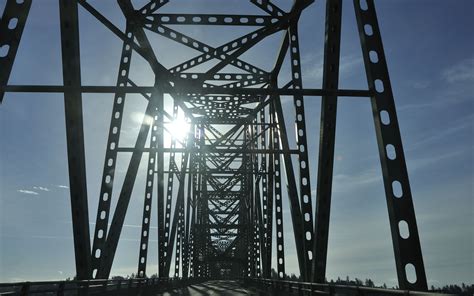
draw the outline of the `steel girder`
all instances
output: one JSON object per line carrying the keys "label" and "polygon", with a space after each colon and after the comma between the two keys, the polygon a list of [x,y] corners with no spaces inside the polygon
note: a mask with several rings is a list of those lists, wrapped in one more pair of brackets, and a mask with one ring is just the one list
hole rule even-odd
{"label": "steel girder", "polygon": [[[7,85],[31,2],[8,0],[0,25],[0,102],[5,92],[49,92],[64,93],[75,253],[77,274],[80,279],[109,277],[124,221],[143,155],[148,153],[137,277],[146,277],[147,257],[153,204],[157,207],[159,277],[168,277],[174,263],[173,277],[271,277],[272,251],[276,252],[278,278],[285,277],[285,257],[283,199],[287,195],[290,207],[291,225],[297,250],[298,266],[303,279],[318,282],[325,280],[337,106],[338,97],[370,97],[381,161],[399,284],[402,289],[426,290],[426,279],[410,189],[394,102],[373,0],[353,0],[369,88],[365,90],[338,89],[342,0],[328,0],[326,7],[326,33],[322,89],[307,89],[303,88],[298,31],[298,21],[303,10],[314,1],[296,0],[290,11],[284,11],[269,0],[251,0],[260,14],[205,14],[161,13],[160,9],[174,1],[154,0],[137,9],[130,0],[118,0],[119,5],[126,19],[126,28],[123,32],[85,0],[60,1],[61,35],[63,58],[64,85]],[[92,250],[89,237],[81,93],[110,93],[114,95]],[[81,84],[78,21],[78,3],[123,42],[116,86],[86,86]],[[322,96],[322,109],[314,224],[305,114],[305,96]],[[142,95],[147,104],[135,147],[119,147],[126,96],[133,93]],[[201,26],[243,26],[256,29],[216,47],[180,31],[182,25]],[[261,41],[279,31],[284,35],[274,66],[269,71],[242,59],[242,55]],[[196,56],[170,67],[163,67],[149,39],[152,33],[199,52]],[[155,86],[138,86],[129,75],[132,58],[135,53],[146,60],[155,77]],[[118,153],[132,153],[118,199],[118,203],[109,227],[110,208],[116,177]],[[169,144],[165,143],[165,134],[170,134],[165,119],[176,120],[179,112],[183,112],[190,123],[191,129],[183,140],[172,138]],[[293,97],[297,148],[291,147],[285,122],[287,117],[280,102],[284,94]],[[281,88],[277,82],[287,55],[290,61],[291,80]],[[417,282],[408,282],[405,269],[410,263],[416,270]],[[400,236],[398,225],[401,221],[407,223],[410,235],[407,239]],[[165,96],[170,96],[173,101],[172,116],[166,111]],[[198,70],[209,61],[215,62],[206,70]],[[293,166],[292,156],[297,158],[297,174]],[[283,181],[287,184],[287,193],[282,193]],[[388,147],[395,151],[395,156],[386,152]]]}
{"label": "steel girder", "polygon": [[[315,260],[313,262],[313,281],[321,283],[325,281],[330,212],[332,186],[334,155],[336,127],[337,103],[337,96],[323,96],[321,106],[320,141],[319,147],[318,170],[318,175],[316,191],[316,203],[315,210],[316,214],[315,223],[315,235],[316,237],[314,247]],[[326,41],[324,51],[323,82],[323,87],[331,89],[338,88],[339,76],[340,46],[340,42],[342,11],[342,0],[328,1],[326,5]]]}
{"label": "steel girder", "polygon": [[86,177],[83,125],[82,102],[82,95],[79,89],[81,81],[78,6],[74,1],[70,2],[60,1],[59,4],[60,12],[63,77],[64,86],[71,87],[64,94],[64,100],[66,123],[66,134],[68,158],[70,196],[72,215],[76,271],[78,279],[88,279],[91,264],[87,190]]}
{"label": "steel girder", "polygon": [[[369,88],[375,91],[371,99],[373,114],[384,184],[397,271],[400,289],[421,290],[427,290],[427,283],[420,242],[404,153],[397,116],[389,75],[373,0],[369,0],[365,3],[359,0],[353,0],[354,7],[361,44],[367,79]],[[414,269],[416,276],[414,283],[409,281],[407,274],[407,268],[411,265]],[[408,237],[402,237],[399,226],[403,222],[407,224],[409,232]],[[390,153],[392,148],[395,153]]]}
{"label": "steel girder", "polygon": [[[32,0],[19,1],[13,0],[7,0],[5,4],[3,15],[0,21],[0,70],[0,86],[6,86],[8,82],[19,45],[23,31],[25,26],[32,2]],[[5,92],[6,91],[0,90],[0,103],[2,103]]]}

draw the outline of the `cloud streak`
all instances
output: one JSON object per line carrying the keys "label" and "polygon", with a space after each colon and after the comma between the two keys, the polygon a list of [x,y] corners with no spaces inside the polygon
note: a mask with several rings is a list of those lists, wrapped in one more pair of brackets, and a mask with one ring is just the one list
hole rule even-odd
{"label": "cloud streak", "polygon": [[[314,65],[303,72],[303,77],[311,79],[322,80],[323,76],[323,56],[322,52],[318,53],[319,54],[309,55],[305,56],[302,60],[302,64]],[[362,65],[362,57],[355,55],[347,55],[341,57],[339,70],[341,76],[351,74],[357,65]]]}
{"label": "cloud streak", "polygon": [[442,72],[442,78],[446,81],[450,83],[467,82],[474,82],[474,57],[467,59],[463,60],[456,64],[448,68]]}
{"label": "cloud streak", "polygon": [[[424,100],[424,102],[417,102],[405,104],[397,107],[397,111],[412,110],[423,108],[446,108],[448,105],[451,109],[456,104],[460,104],[468,102],[472,102],[472,97],[474,81],[474,57],[465,59],[450,67],[442,71],[440,75],[442,88],[437,88],[434,93],[425,93],[431,96],[431,100]],[[434,86],[435,81],[420,81],[414,83],[413,87],[417,89],[427,89],[428,86]],[[440,80],[435,82],[439,84]]]}
{"label": "cloud streak", "polygon": [[[34,195],[40,195],[40,192],[50,192],[51,190],[50,188],[43,186],[34,186],[30,189],[19,189],[16,191],[23,194]],[[64,185],[56,185],[57,188],[69,189],[69,187]]]}
{"label": "cloud streak", "polygon": [[40,194],[34,191],[22,189],[20,189],[16,191],[18,192],[29,195],[38,195]]}
{"label": "cloud streak", "polygon": [[33,189],[43,191],[50,191],[48,188],[39,186],[34,186]]}
{"label": "cloud streak", "polygon": [[443,130],[439,131],[438,130],[434,133],[430,135],[426,136],[405,149],[405,151],[410,151],[420,149],[420,148],[425,149],[428,145],[433,143],[437,143],[441,140],[444,140],[450,136],[465,130],[473,127],[474,117],[474,113],[465,117],[459,119],[451,126],[447,127]]}

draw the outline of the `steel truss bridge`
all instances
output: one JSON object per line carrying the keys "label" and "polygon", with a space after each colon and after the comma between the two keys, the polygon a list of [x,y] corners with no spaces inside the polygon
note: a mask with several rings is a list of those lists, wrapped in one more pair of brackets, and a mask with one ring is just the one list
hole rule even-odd
{"label": "steel truss bridge", "polygon": [[[250,0],[255,9],[254,15],[161,13],[161,9],[173,3],[169,0],[152,0],[140,7],[128,0],[116,1],[127,22],[123,31],[86,0],[59,0],[63,79],[63,85],[12,85],[8,82],[32,0],[7,0],[0,24],[0,101],[8,93],[63,93],[64,97],[72,218],[77,281],[46,283],[2,284],[23,295],[35,292],[34,286],[50,287],[59,296],[73,292],[120,295],[156,292],[155,288],[182,286],[210,279],[235,279],[257,287],[277,287],[272,291],[300,291],[304,293],[341,294],[378,294],[403,293],[395,290],[374,290],[358,287],[346,288],[325,284],[333,169],[337,105],[339,97],[367,97],[371,103],[385,191],[396,267],[400,290],[426,291],[427,283],[400,133],[386,61],[373,0],[353,0],[368,85],[368,89],[342,89],[338,87],[341,44],[341,0],[327,0],[322,89],[303,88],[298,31],[298,21],[302,12],[315,0],[295,0],[290,10],[285,11],[269,0]],[[105,156],[95,228],[90,235],[84,145],[82,95],[87,93],[108,93],[114,96]],[[82,85],[78,11],[80,7],[95,18],[123,43],[116,85]],[[136,279],[120,282],[108,280],[134,187],[144,185],[135,183],[142,159],[147,161],[145,190]],[[322,97],[321,122],[316,194],[311,192],[305,105],[305,98]],[[141,96],[147,106],[134,147],[119,146],[124,107],[132,94]],[[184,26],[244,26],[251,27],[252,31],[216,47],[179,31]],[[269,71],[243,60],[242,55],[276,32],[285,32],[276,59]],[[199,52],[195,56],[170,67],[163,65],[149,39],[150,34],[156,34]],[[283,233],[285,228],[293,231],[301,282],[285,282],[286,252]],[[146,270],[151,219],[156,219],[158,227],[158,279],[148,279]],[[154,84],[145,86],[135,83],[130,74],[131,65],[137,56],[145,60],[154,75]],[[168,123],[177,119],[180,113],[184,114],[190,128],[185,138],[165,141]],[[116,167],[118,156],[124,153],[131,155],[123,182],[117,182]],[[295,122],[296,147],[291,147],[285,122]],[[294,114],[282,111],[282,96],[290,96],[294,104]],[[291,224],[283,219],[283,198],[288,200]],[[290,81],[282,83],[280,78],[286,63],[290,72]],[[271,279],[272,260],[276,258],[277,279]],[[114,188],[117,196],[116,210],[111,212],[111,202]],[[402,237],[399,224],[406,223],[409,235]],[[171,111],[165,109],[165,97],[173,98]],[[408,279],[407,266],[414,268],[415,279]]]}

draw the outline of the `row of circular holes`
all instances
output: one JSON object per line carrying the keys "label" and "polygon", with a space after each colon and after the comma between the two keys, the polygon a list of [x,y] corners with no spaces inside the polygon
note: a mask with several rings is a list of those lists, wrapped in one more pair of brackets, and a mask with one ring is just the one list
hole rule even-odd
{"label": "row of circular holes", "polygon": [[[222,113],[228,113],[228,114],[232,113],[236,114],[238,110],[226,110],[220,109],[218,110],[212,109],[206,106],[204,109],[208,115],[218,115],[218,114],[222,115],[224,114]],[[215,113],[219,113],[217,114]]]}
{"label": "row of circular holes", "polygon": [[[196,59],[198,63],[199,63],[203,62],[204,58],[202,56],[198,58],[196,58],[180,66],[175,69],[170,69],[172,73],[176,71],[177,72],[181,71],[181,66],[184,70],[188,68],[188,64],[189,62],[189,66],[194,66],[196,63]],[[197,49],[201,48],[202,46],[203,51],[208,52],[210,51],[209,47],[206,46],[198,43],[199,42],[193,41],[192,45]],[[158,25],[157,29],[159,33],[163,34],[168,31],[164,28]],[[170,32],[169,35],[171,38],[176,39],[177,38],[177,34],[173,32]],[[185,36],[181,37],[182,42],[186,43],[187,44],[189,40]],[[207,60],[211,58],[211,56],[206,54],[205,59]],[[152,24],[147,24],[146,26],[150,28],[152,27]]]}
{"label": "row of circular holes", "polygon": [[301,81],[300,68],[298,58],[296,58],[296,57],[298,53],[298,49],[297,45],[298,43],[296,34],[292,34],[291,39],[292,42],[294,42],[294,44],[292,47],[292,52],[295,57],[292,61],[294,67],[293,68],[295,69],[293,75],[294,79],[298,80],[297,81],[295,88],[300,88],[301,86]]}
{"label": "row of circular holes", "polygon": [[[161,26],[159,26],[156,28],[159,33],[163,35],[167,33],[171,38],[176,39],[178,38],[178,34],[168,29]],[[201,49],[205,52],[209,52],[210,48],[201,43],[201,44],[197,41],[192,41],[192,46],[197,49],[203,48]],[[187,37],[183,36],[181,36],[181,41],[186,44],[190,42],[191,42]],[[196,62],[192,61],[190,62],[191,66]],[[207,60],[211,56],[207,55],[206,55]],[[148,27],[152,27],[150,24],[146,26]],[[197,62],[202,62],[202,57],[199,61]]]}
{"label": "row of circular holes", "polygon": [[[6,44],[0,46],[0,58],[6,57],[8,54],[10,49],[10,45]],[[10,30],[14,30],[17,26],[18,22],[18,18],[11,18],[8,24],[8,29]],[[16,4],[19,5],[20,5],[24,4],[24,0],[16,0]]]}
{"label": "row of circular holes", "polygon": [[258,234],[260,230],[260,228],[258,224],[256,224],[256,243],[256,252],[257,270],[257,275],[259,278],[260,274],[260,249],[259,236]]}
{"label": "row of circular holes", "polygon": [[[201,56],[194,59],[182,65],[171,71],[172,72],[177,71],[175,72],[180,72],[182,67],[183,70],[187,69],[189,63],[189,66],[193,66],[196,62],[200,63],[203,61],[203,57]],[[229,46],[224,46],[220,51],[223,53],[219,56],[224,60],[228,57],[224,54],[231,48],[235,48],[239,45],[239,41],[234,41],[229,48]],[[240,67],[244,66],[244,69],[248,71],[252,71],[253,73],[257,73],[264,74],[263,72],[256,69],[247,64],[244,65],[241,61],[234,62]],[[249,37],[245,37],[240,40],[241,45],[247,43],[248,39],[254,39],[259,36],[256,32]],[[176,33],[172,32],[169,34],[171,38],[176,39],[177,37]],[[158,31],[163,34],[166,30],[162,27],[158,27]],[[204,45],[203,50],[205,52],[209,52],[210,48]],[[197,42],[193,42],[193,46],[197,48],[200,46]],[[187,43],[188,41],[186,37],[182,37],[182,42]],[[211,55],[206,55],[205,58],[207,60],[211,58]],[[216,57],[218,54],[218,50],[215,53]]]}
{"label": "row of circular holes", "polygon": [[[146,203],[148,203],[145,207],[145,211],[147,212],[146,217],[144,217],[143,223],[148,226],[149,220],[150,205],[149,205],[151,197],[151,193],[153,189],[153,184],[152,180],[148,180],[147,183],[147,188],[146,199],[147,199]],[[143,237],[147,237],[149,231],[145,230],[141,233]],[[148,173],[149,177],[154,175],[153,174],[153,169],[149,169]],[[149,161],[150,165],[154,163],[154,157],[150,157]],[[144,243],[142,245],[142,250],[146,250],[148,244]],[[144,265],[145,262],[145,258],[141,256],[141,260]],[[152,137],[152,143],[156,141],[156,137]],[[156,126],[152,127],[155,129]]]}
{"label": "row of circular holes", "polygon": [[[212,77],[216,80],[220,80],[224,79],[229,80],[239,79],[237,80],[244,79],[244,76],[247,78],[245,79],[253,79],[254,77],[254,75],[244,75],[237,74],[238,75],[224,74],[216,74]],[[182,78],[188,78],[188,76],[193,79],[197,79],[199,78],[199,74],[189,74],[184,73],[179,75]],[[234,75],[235,77],[235,78],[233,77]]]}
{"label": "row of circular holes", "polygon": [[[267,179],[263,177],[262,181],[263,193],[264,191],[263,198],[263,203],[264,217],[265,221],[264,224],[264,228],[268,227],[267,221],[268,217],[267,212],[267,194],[266,196],[267,188]],[[265,136],[265,135],[261,137],[261,148],[264,149],[266,145]],[[266,156],[262,156],[262,166],[266,168]],[[265,115],[262,111],[260,118],[261,122],[264,123],[265,121]],[[267,232],[265,232],[264,235],[265,239],[267,239]],[[265,133],[263,126],[260,128],[262,129],[262,133]]]}
{"label": "row of circular holes", "polygon": [[[151,4],[149,9],[151,10],[149,11],[154,11],[154,8],[155,10],[157,4],[156,1],[155,2]],[[142,13],[145,14],[149,13],[148,12],[148,9],[143,9]],[[165,0],[160,0],[159,3],[161,4],[165,2]]]}
{"label": "row of circular holes", "polygon": [[[274,11],[273,6],[270,4],[269,3],[266,7],[267,9],[270,13]],[[257,0],[256,2],[259,4],[263,5],[262,0]],[[280,16],[282,16],[282,13],[279,11],[276,13]]]}
{"label": "row of circular holes", "polygon": [[[405,265],[405,271],[407,280],[411,283],[416,283],[417,279],[416,274],[416,270],[413,264],[409,263]],[[399,230],[399,234],[402,239],[408,239],[410,235],[408,222],[402,219],[398,224]],[[403,188],[401,183],[397,180],[392,182],[392,192],[395,198],[403,198]],[[390,160],[396,160],[396,149],[391,143],[385,146],[387,158]],[[383,125],[390,125],[390,115],[386,110],[382,110],[379,115]],[[382,80],[376,78],[375,83],[375,88],[378,93],[384,93],[384,85]],[[369,58],[372,63],[378,63],[379,60],[377,52],[373,50],[369,50]],[[364,24],[364,33],[368,36],[374,36],[373,27],[369,24]],[[366,11],[368,10],[368,5],[366,0],[360,0],[360,6],[361,10]]]}
{"label": "row of circular holes", "polygon": [[[99,229],[97,233],[97,239],[104,239],[104,233],[103,229]],[[114,120],[119,120],[122,112],[116,111],[114,115]],[[106,164],[111,168],[115,160],[113,158],[109,158]],[[106,184],[110,184],[111,180],[111,175],[106,175],[104,180]],[[100,219],[103,220],[107,217],[107,213],[104,209],[100,215]],[[118,105],[122,104],[123,100],[122,96],[117,96],[116,103]],[[114,150],[116,146],[116,142],[112,141],[109,146],[110,150]],[[107,201],[109,197],[109,193],[105,192],[102,197],[103,201]],[[119,127],[115,126],[111,129],[113,134],[118,134],[118,128]],[[95,253],[95,258],[100,258],[101,250],[97,249]],[[124,69],[120,72],[122,77],[124,77],[127,75],[127,71]],[[129,59],[126,55],[123,59],[123,63],[129,63]],[[124,50],[130,51],[131,47],[127,44]],[[128,39],[132,37],[131,31],[127,35]],[[119,86],[124,86],[123,81]]]}
{"label": "row of circular holes", "polygon": [[[293,76],[298,82],[293,86],[298,90],[301,86],[301,77],[298,71],[300,69],[299,64],[298,58],[293,58],[293,65],[296,70],[293,74]],[[295,45],[292,46],[292,52],[295,57],[298,53],[298,49],[296,45],[297,43],[297,38],[296,34],[292,34],[291,39]],[[303,186],[307,187],[309,183],[307,177],[303,177],[301,180]],[[305,222],[310,222],[311,217],[310,213],[304,213]],[[311,232],[307,230],[306,235],[306,240],[309,241],[311,240],[312,236]],[[303,203],[308,204],[309,202],[309,196],[304,194],[303,199]],[[306,165],[306,161],[302,160],[300,163],[301,168],[305,170],[307,166]],[[295,101],[298,108],[302,106],[302,101],[303,100],[299,99]],[[303,122],[303,114],[297,114],[298,122]],[[303,137],[304,133],[303,129],[298,129],[298,137]],[[312,251],[307,251],[309,261],[313,260],[312,259]],[[305,145],[299,145],[300,152],[305,152]]]}
{"label": "row of circular holes", "polygon": [[[237,82],[227,85],[224,85],[223,88],[230,88],[246,86],[259,84],[264,83],[263,79],[261,80],[253,80],[249,81]],[[255,68],[254,70],[256,70]]]}
{"label": "row of circular holes", "polygon": [[[180,239],[179,241],[181,228],[183,226],[179,225],[181,224],[181,219],[178,223],[177,238],[176,252],[175,261],[175,277],[179,277],[179,263],[180,245]],[[183,213],[179,213],[180,218],[182,214]]]}
{"label": "row of circular holes", "polygon": [[[186,63],[181,66],[176,67],[176,69],[172,69],[171,72],[180,72],[182,67],[184,71],[185,70],[190,66],[194,66],[196,63],[196,59],[198,63],[202,63],[205,58],[205,61],[209,60],[212,57],[209,55],[205,55],[204,59],[202,56],[198,58],[195,58],[187,63]],[[240,61],[233,61],[232,64],[236,63],[239,67],[243,67],[246,70],[250,72],[250,71],[254,73],[264,74],[264,72],[250,65],[245,63],[245,64]],[[220,55],[221,59],[223,60],[227,58],[227,56],[223,54]],[[207,52],[210,50],[206,47],[203,48]]]}
{"label": "row of circular holes", "polygon": [[[240,17],[240,19],[228,16],[229,17],[224,17],[223,21],[226,23],[240,23],[244,24],[249,23],[249,18],[245,17]],[[195,17],[192,17],[192,22],[197,23],[201,22],[203,21],[202,17],[197,16],[193,16]],[[207,18],[208,23],[214,23],[218,22],[218,18],[213,16]],[[254,22],[258,24],[263,24],[265,23],[265,19],[260,17],[255,19],[254,18]],[[165,23],[171,21],[171,18],[168,16],[161,16],[161,22]],[[184,16],[178,16],[176,19],[177,22],[181,22],[182,23],[186,22],[186,17]],[[279,20],[276,18],[272,18],[271,21],[273,23],[277,22]]]}
{"label": "row of circular holes", "polygon": [[[171,211],[171,201],[172,195],[171,191],[173,187],[174,176],[171,173],[168,178],[167,199],[166,214],[165,225],[166,229],[165,233],[165,237],[168,238],[169,234],[170,213]],[[173,116],[175,117],[177,116],[176,111],[177,113],[177,106],[174,106],[174,112]],[[174,159],[174,153],[172,153],[170,161]],[[168,243],[164,241],[164,246],[167,247]],[[166,251],[165,254],[166,256]]]}
{"label": "row of circular holes", "polygon": [[[237,102],[238,100],[239,102],[239,97],[234,97],[224,96],[226,97],[218,96],[217,97],[211,96],[200,96],[199,99],[203,101],[213,101],[215,98],[218,101],[231,101],[232,99]],[[194,101],[198,100],[198,98],[197,97]]]}
{"label": "row of circular holes", "polygon": [[[277,202],[281,204],[280,200],[281,198],[280,192],[279,190],[276,194],[276,198]],[[276,207],[277,215],[281,216],[281,208],[282,207],[278,206]],[[284,259],[279,257],[278,261],[278,265],[283,265],[284,263]],[[277,227],[282,224],[282,220],[281,218],[277,218]],[[283,245],[281,244],[277,244],[278,251],[282,251],[283,249]],[[277,231],[277,234],[278,238],[282,238],[282,231]],[[275,159],[274,164],[279,168],[279,159]],[[280,182],[276,180],[275,185],[276,188],[280,188]],[[279,169],[275,170],[275,174],[278,178],[280,175]],[[274,142],[278,145],[278,138],[274,138]],[[279,275],[281,279],[284,275],[281,271]]]}
{"label": "row of circular holes", "polygon": [[[121,115],[120,111],[116,111],[114,115],[114,120],[119,120]],[[122,96],[118,96],[115,103],[119,105],[122,104],[123,100]],[[110,167],[112,167],[114,160],[113,158],[109,158],[106,164]],[[116,142],[112,141],[109,146],[110,150],[114,150],[116,146]],[[105,178],[105,183],[109,184],[111,181],[111,175],[106,175]],[[118,132],[118,128],[119,127],[115,126],[111,129],[113,134],[117,134]],[[97,236],[100,240],[103,236],[103,231],[102,229],[98,231],[98,234]],[[103,194],[103,201],[107,201],[108,200],[109,192],[108,194],[107,192]],[[102,210],[101,215],[101,219],[105,219],[106,212]],[[122,77],[126,76],[127,72],[126,70],[122,70],[121,73]],[[127,64],[129,60],[128,57],[124,57],[123,62]],[[120,86],[124,86],[124,83],[120,83]],[[130,50],[130,48],[127,44],[128,48],[127,50]]]}
{"label": "row of circular holes", "polygon": [[[6,57],[8,54],[10,49],[10,45],[6,44],[0,46],[0,58]],[[18,18],[14,17],[16,18],[11,18],[8,24],[8,29],[10,30],[14,30],[17,26],[18,22]],[[24,2],[22,0],[21,3],[19,3],[19,0],[17,0],[17,3],[22,4]]]}

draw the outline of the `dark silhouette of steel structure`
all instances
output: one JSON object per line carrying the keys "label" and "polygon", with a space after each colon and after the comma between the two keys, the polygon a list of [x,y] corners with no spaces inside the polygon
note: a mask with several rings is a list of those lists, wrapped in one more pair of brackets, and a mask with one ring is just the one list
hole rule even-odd
{"label": "dark silhouette of steel structure", "polygon": [[[303,88],[298,35],[298,21],[302,12],[314,0],[295,0],[290,11],[284,11],[268,0],[250,0],[259,14],[247,15],[181,14],[159,13],[170,0],[152,0],[143,7],[135,7],[130,0],[117,0],[126,20],[126,30],[122,31],[85,0],[59,0],[64,85],[7,85],[32,0],[7,0],[0,26],[0,100],[8,92],[49,92],[64,93],[71,203],[77,276],[78,280],[105,279],[109,277],[133,189],[139,168],[142,158],[148,161],[137,276],[145,278],[151,218],[158,220],[159,277],[204,278],[271,278],[272,250],[276,250],[277,270],[280,280],[285,274],[284,227],[290,227],[294,234],[298,264],[302,279],[307,282],[325,283],[333,169],[336,119],[338,97],[368,97],[371,102],[383,177],[399,285],[400,289],[427,290],[427,284],[410,188],[392,91],[373,0],[353,0],[368,86],[365,90],[342,89],[338,88],[341,35],[341,0],[328,0],[326,11],[326,38],[324,48],[323,83],[321,90]],[[111,93],[115,95],[105,156],[100,196],[92,243],[90,239],[83,129],[82,93]],[[78,5],[85,9],[123,42],[119,71],[116,86],[86,86],[81,83],[81,74]],[[320,142],[315,200],[311,193],[307,134],[317,135],[305,126],[304,97],[322,96]],[[216,47],[212,46],[172,29],[172,25],[251,26],[256,30]],[[128,94],[141,94],[148,104],[134,147],[119,147],[124,106]],[[160,63],[145,32],[158,34],[201,53],[168,69]],[[241,55],[270,35],[281,31],[285,32],[277,58],[270,72],[240,59]],[[128,75],[134,54],[144,58],[155,75],[154,86],[137,86]],[[179,110],[184,111],[191,128],[185,140],[173,139],[170,145],[164,143],[165,123],[176,119]],[[124,181],[120,185],[114,177],[117,158],[120,153],[131,153]],[[280,98],[284,95],[293,97],[295,117],[284,114]],[[297,148],[290,147],[285,121],[295,121]],[[291,81],[279,86],[278,78],[284,63],[291,64]],[[292,223],[284,223],[282,199],[287,196]],[[171,95],[174,103],[172,115],[164,110],[164,95]],[[119,190],[116,211],[110,212],[113,189]],[[417,278],[411,283],[407,277],[407,265],[414,268]],[[409,236],[401,237],[400,223],[408,224]],[[197,69],[207,61],[214,61],[213,66],[203,72]],[[151,214],[156,202],[157,214]],[[297,157],[296,168],[291,157]],[[276,234],[276,245],[271,244]]]}

